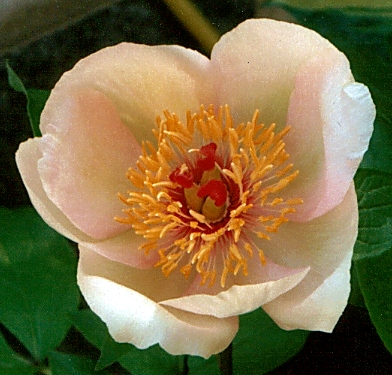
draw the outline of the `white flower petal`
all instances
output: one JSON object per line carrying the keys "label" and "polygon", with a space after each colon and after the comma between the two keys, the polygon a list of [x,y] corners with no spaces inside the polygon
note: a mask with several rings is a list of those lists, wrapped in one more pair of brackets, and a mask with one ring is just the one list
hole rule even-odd
{"label": "white flower petal", "polygon": [[[107,325],[110,333],[116,341],[130,343],[141,349],[151,346],[157,343],[172,355],[185,354],[197,355],[206,358],[223,350],[230,344],[238,329],[238,318],[234,317],[223,319],[219,319],[211,316],[194,314],[170,308],[164,308],[147,296],[107,277],[119,278],[114,269],[113,274],[104,267],[106,261],[109,268],[112,268],[111,262],[81,247],[81,253],[78,270],[78,284],[87,302],[91,308]],[[147,285],[150,281],[146,276],[144,281]],[[132,283],[132,275],[129,275],[129,282]],[[95,261],[100,263],[97,267]]]}
{"label": "white flower petal", "polygon": [[293,288],[301,282],[306,275],[309,269],[295,269],[291,270],[274,264],[268,261],[266,265],[261,267],[259,277],[259,284],[232,285],[229,289],[213,295],[205,294],[194,294],[168,300],[160,301],[161,305],[169,306],[199,314],[211,315],[219,318],[223,318],[243,314],[254,310],[264,304],[269,302],[284,293]]}
{"label": "white flower petal", "polygon": [[294,288],[263,307],[268,314],[282,327],[299,328],[313,330],[331,331],[345,308],[350,290],[350,273],[351,259],[358,230],[358,214],[355,190],[353,183],[342,203],[326,214],[305,224],[292,222],[281,226],[277,235],[270,241],[273,246],[265,245],[264,250],[268,256],[274,256],[274,260],[280,264],[290,265],[293,267],[310,266],[310,271],[301,283]]}

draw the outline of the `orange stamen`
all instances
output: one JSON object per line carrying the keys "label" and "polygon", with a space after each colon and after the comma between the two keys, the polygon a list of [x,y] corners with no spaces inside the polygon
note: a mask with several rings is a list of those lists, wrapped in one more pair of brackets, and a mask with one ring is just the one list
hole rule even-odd
{"label": "orange stamen", "polygon": [[295,212],[295,206],[302,203],[302,198],[285,199],[279,195],[299,174],[288,161],[289,157],[285,150],[284,137],[289,130],[289,126],[275,134],[276,124],[266,127],[258,122],[259,111],[255,111],[250,122],[235,125],[228,106],[222,107],[216,112],[211,104],[206,110],[202,105],[199,112],[194,114],[187,112],[185,125],[178,116],[167,111],[163,111],[163,118],[157,116],[157,129],[152,130],[157,139],[157,147],[148,142],[142,144],[142,153],[136,167],[128,169],[127,176],[134,188],[127,196],[120,195],[120,199],[129,207],[123,210],[127,217],[115,218],[118,222],[131,225],[136,233],[144,237],[146,241],[140,248],[147,254],[155,250],[161,259],[154,266],[161,267],[164,275],[169,276],[177,267],[187,280],[192,275],[200,274],[202,285],[208,281],[210,286],[214,284],[217,276],[216,265],[221,262],[220,286],[224,289],[228,277],[234,277],[241,271],[244,275],[248,275],[248,262],[255,252],[263,266],[267,261],[264,252],[253,242],[270,241],[281,225],[289,220],[288,216]]}

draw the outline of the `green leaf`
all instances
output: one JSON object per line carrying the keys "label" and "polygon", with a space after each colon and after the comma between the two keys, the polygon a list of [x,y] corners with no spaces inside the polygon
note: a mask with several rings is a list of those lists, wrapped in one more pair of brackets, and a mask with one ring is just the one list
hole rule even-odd
{"label": "green leaf", "polygon": [[131,351],[119,360],[120,364],[134,375],[172,375],[181,374],[183,366],[184,356],[172,356],[167,353],[157,345],[156,345],[144,350],[139,350],[133,346]]}
{"label": "green leaf", "polygon": [[392,353],[392,280],[391,276],[392,262],[392,247],[386,251],[371,257],[365,257],[356,261],[356,266],[358,277],[366,305],[368,309],[370,317],[379,335],[387,349]]}
{"label": "green leaf", "polygon": [[101,355],[96,365],[96,369],[99,370],[104,368],[119,360],[122,357],[133,349],[132,345],[124,343],[116,343],[110,335],[104,322],[95,314],[89,309],[84,309],[72,315],[72,319],[75,326],[86,338],[89,342],[95,346],[101,351]]}
{"label": "green leaf", "polygon": [[72,321],[74,325],[84,336],[89,342],[97,348],[101,349],[109,335],[107,328],[104,322],[95,314],[89,309],[85,309],[78,311],[71,315]]}
{"label": "green leaf", "polygon": [[35,373],[38,369],[31,363],[30,363],[25,359],[14,352],[8,345],[1,333],[0,334],[0,373],[3,375],[31,375]]}
{"label": "green leaf", "polygon": [[348,303],[351,305],[361,308],[366,308],[366,307],[361,289],[359,284],[358,275],[356,269],[356,264],[354,260],[351,265],[350,274],[351,275],[350,280],[351,288]]}
{"label": "green leaf", "polygon": [[268,372],[284,363],[290,358],[299,352],[308,337],[309,332],[300,330],[292,331],[285,331],[279,328],[263,310],[261,308],[240,317],[240,329],[233,342],[233,358],[234,374],[258,375]]}
{"label": "green leaf", "polygon": [[271,3],[284,4],[294,7],[307,9],[326,8],[331,8],[354,7],[356,8],[361,7],[379,9],[388,12],[388,7],[392,7],[392,0],[373,0],[370,2],[367,0],[311,0],[313,1],[305,0],[276,0]]}
{"label": "green leaf", "polygon": [[96,365],[96,370],[99,370],[109,366],[115,362],[119,361],[123,356],[135,349],[132,345],[125,343],[119,343],[115,342],[109,334],[108,334],[103,344],[100,349],[101,353],[100,357]]}
{"label": "green leaf", "polygon": [[15,90],[19,92],[24,93],[27,99],[27,110],[33,135],[37,137],[42,135],[39,128],[40,118],[41,113],[49,96],[50,92],[45,90],[30,89],[26,89],[23,83],[17,75],[12,69],[6,61],[6,65],[8,76],[8,80],[11,87]]}
{"label": "green leaf", "polygon": [[94,371],[94,362],[90,359],[74,355],[56,352],[52,352],[49,356],[49,363],[51,370],[52,375],[94,375],[92,374],[100,375],[109,374],[105,371]]}
{"label": "green leaf", "polygon": [[0,215],[0,320],[26,347],[36,359],[41,360],[45,358],[49,352],[57,347],[64,338],[71,324],[69,314],[76,311],[79,301],[79,294],[76,282],[76,256],[66,240],[60,235],[46,225],[33,208],[28,207],[15,210],[0,208]]}
{"label": "green leaf", "polygon": [[359,285],[371,319],[386,347],[392,352],[392,280],[390,275],[392,267],[392,175],[372,170],[360,169],[355,178],[358,197],[360,218],[359,223],[359,232],[355,249],[354,264]]}
{"label": "green leaf", "polygon": [[383,253],[392,247],[392,175],[374,170],[360,169],[355,176],[355,181],[357,193],[359,209],[359,232],[356,244],[354,250],[354,260],[358,260],[362,258],[373,257]]}
{"label": "green leaf", "polygon": [[219,367],[218,361],[216,356],[213,356],[206,360],[200,357],[190,356],[189,355],[188,360],[189,375],[220,375],[221,373]]}

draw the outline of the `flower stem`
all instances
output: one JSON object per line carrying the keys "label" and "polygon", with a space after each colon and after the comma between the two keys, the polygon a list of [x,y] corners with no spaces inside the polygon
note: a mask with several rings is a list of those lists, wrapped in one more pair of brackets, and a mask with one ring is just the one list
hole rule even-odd
{"label": "flower stem", "polygon": [[222,352],[218,354],[219,368],[220,366],[221,375],[232,375],[233,373],[232,352],[232,343],[230,343],[230,345]]}
{"label": "flower stem", "polygon": [[186,28],[195,38],[206,52],[210,53],[214,45],[220,37],[220,33],[215,28],[206,18],[198,8],[189,0],[163,0],[168,7]]}

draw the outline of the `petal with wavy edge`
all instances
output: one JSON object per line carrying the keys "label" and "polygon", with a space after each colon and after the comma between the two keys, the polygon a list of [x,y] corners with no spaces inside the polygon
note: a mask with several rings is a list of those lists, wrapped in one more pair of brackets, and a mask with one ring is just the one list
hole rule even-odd
{"label": "petal with wavy edge", "polygon": [[122,124],[113,105],[102,93],[88,89],[79,89],[67,93],[60,103],[52,99],[49,106],[57,106],[57,116],[62,118],[61,123],[46,125],[46,133],[37,141],[43,155],[38,161],[38,171],[41,178],[43,187],[49,198],[69,219],[74,225],[91,237],[98,239],[106,238],[125,231],[130,228],[115,221],[113,217],[122,215],[122,210],[125,206],[118,197],[118,192],[126,192],[130,184],[126,176],[129,166],[134,165],[141,152],[141,148],[128,128]]}
{"label": "petal with wavy edge", "polygon": [[247,20],[223,36],[214,47],[211,54],[212,76],[214,80],[218,103],[229,104],[233,117],[237,123],[250,121],[255,110],[260,109],[259,120],[265,124],[276,123],[280,128],[285,125],[288,105],[291,93],[294,88],[295,80],[299,67],[311,58],[327,48],[334,48],[332,44],[313,31],[297,25],[266,19],[259,19],[255,20]]}
{"label": "petal with wavy edge", "polygon": [[299,176],[290,185],[285,194],[302,197],[304,202],[291,217],[292,220],[305,221],[320,216],[341,202],[347,191],[364,153],[367,149],[372,132],[375,115],[375,109],[369,91],[366,86],[353,82],[348,60],[344,55],[336,50],[325,50],[302,66],[296,78],[295,88],[291,96],[287,119],[287,123],[292,127],[290,132],[285,136],[286,150],[290,155],[290,160],[300,172]]}
{"label": "petal with wavy edge", "polygon": [[[130,267],[128,276],[116,267],[111,267],[110,261],[82,247],[78,270],[78,284],[91,309],[107,324],[110,333],[116,341],[131,343],[137,347],[143,349],[158,343],[165,350],[173,355],[184,354],[198,355],[206,358],[223,350],[230,344],[238,329],[238,317],[233,317],[224,319],[220,319],[210,316],[194,314],[168,307],[166,308],[156,303],[145,291],[141,293],[121,283],[120,279],[127,278],[126,283],[132,284],[133,273]],[[160,286],[156,284],[144,287],[150,289],[153,294],[159,293]],[[144,277],[144,283],[149,284],[150,280]]]}
{"label": "petal with wavy edge", "polygon": [[[243,314],[252,311],[260,306],[273,300],[282,294],[293,288],[301,282],[306,275],[309,269],[290,269],[276,265],[269,261],[262,267],[257,275],[252,273],[253,279],[258,279],[258,284],[253,284],[233,285],[229,289],[213,295],[207,294],[194,294],[168,300],[161,301],[160,304],[177,308],[199,314],[205,314],[221,318]],[[260,263],[256,258],[255,262]],[[245,277],[243,281],[247,281]]]}
{"label": "petal with wavy edge", "polygon": [[351,259],[358,230],[358,211],[355,191],[353,183],[343,201],[335,208],[324,215],[307,223],[290,222],[281,226],[276,236],[271,239],[271,247],[267,243],[263,248],[266,254],[273,257],[275,262],[296,267],[310,266],[310,271],[301,283],[294,288],[263,307],[275,322],[282,327],[292,329],[296,328],[331,331],[345,308],[350,290],[350,273]]}
{"label": "petal with wavy edge", "polygon": [[129,127],[139,143],[146,140],[156,141],[150,130],[155,126],[156,116],[162,115],[163,109],[178,113],[179,118],[185,120],[186,110],[197,111],[202,103],[212,103],[212,94],[207,73],[209,59],[197,52],[178,46],[149,46],[130,43],[123,43],[118,45],[105,48],[79,61],[72,70],[64,74],[54,88],[41,117],[41,129],[44,134],[48,125],[53,124],[60,126],[62,122],[61,110],[55,105],[51,105],[52,101],[58,105],[64,98],[66,93],[78,87],[94,89],[102,93],[112,102],[121,121]]}

